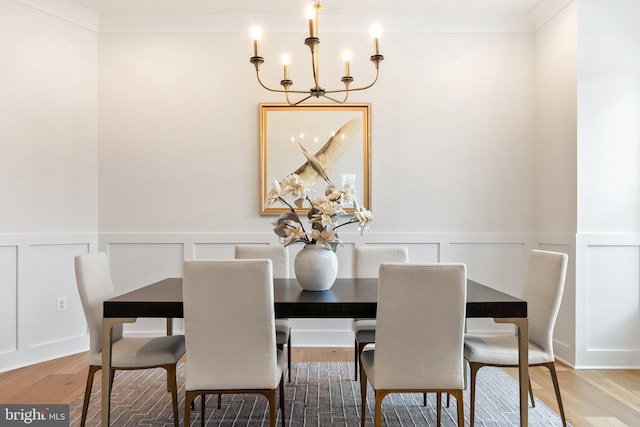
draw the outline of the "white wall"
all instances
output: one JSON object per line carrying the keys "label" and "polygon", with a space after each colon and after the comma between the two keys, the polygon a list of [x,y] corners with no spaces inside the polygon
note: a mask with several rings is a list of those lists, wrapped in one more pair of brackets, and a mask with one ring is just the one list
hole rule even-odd
{"label": "white wall", "polygon": [[1,0],[0,5],[0,51],[3,65],[0,69],[0,86],[3,95],[0,99],[0,115],[4,124],[2,134],[2,155],[0,159],[0,180],[11,185],[0,185],[0,199],[12,201],[0,215],[0,229],[4,232],[50,233],[55,232],[97,231],[96,163],[97,159],[97,39],[94,33],[10,0]]}
{"label": "white wall", "polygon": [[[84,349],[87,345],[86,325],[75,286],[73,255],[87,251],[97,244],[97,38],[94,32],[46,14],[11,0],[0,0],[0,137],[0,296],[0,371]],[[67,296],[68,311],[60,313],[56,312],[57,296]]]}
{"label": "white wall", "polygon": [[640,28],[637,24],[640,13],[640,3],[633,0],[618,0],[603,2],[595,0],[581,0],[578,4],[577,84],[578,90],[578,192],[576,274],[578,286],[576,296],[576,318],[577,330],[576,343],[577,363],[582,366],[640,366],[640,331],[632,326],[640,323],[640,123]]}
{"label": "white wall", "polygon": [[[367,92],[354,94],[353,100],[372,103],[372,207],[376,217],[374,231],[520,232],[534,230],[533,109],[533,77],[532,36],[520,34],[417,34],[412,36],[386,34],[381,47],[388,59],[383,62],[380,82]],[[269,218],[258,216],[258,103],[283,100],[260,89],[248,60],[252,47],[246,35],[226,34],[101,34],[100,39],[100,232],[269,232]],[[346,35],[330,34],[323,38],[322,76],[328,79],[343,72],[331,55]],[[275,62],[280,55],[268,46],[284,46],[292,36],[272,35],[263,42],[263,55]],[[353,74],[363,79],[372,75],[372,70],[354,67]],[[347,36],[363,43],[367,58],[371,44],[366,36]],[[267,73],[267,80],[279,81],[280,66],[274,76]],[[292,67],[292,78],[305,73]]]}
{"label": "white wall", "polygon": [[579,2],[578,15],[578,115],[579,142],[578,195],[578,230],[583,233],[640,233],[640,155],[640,78],[640,27],[636,25],[640,12],[640,3],[633,0],[617,0],[609,2],[587,0]]}
{"label": "white wall", "polygon": [[[568,253],[570,262],[563,298],[555,330],[555,350],[558,357],[571,364],[575,364],[575,277],[574,273],[575,265],[576,197],[577,130],[576,125],[576,57],[577,27],[576,4],[572,2],[535,33],[535,132],[535,188],[536,230],[541,234],[538,238],[542,248]],[[554,236],[555,244],[547,245],[549,236]]]}
{"label": "white wall", "polygon": [[577,27],[576,4],[572,2],[535,33],[535,189],[536,228],[540,233],[575,233],[576,229],[577,145],[576,67]]}

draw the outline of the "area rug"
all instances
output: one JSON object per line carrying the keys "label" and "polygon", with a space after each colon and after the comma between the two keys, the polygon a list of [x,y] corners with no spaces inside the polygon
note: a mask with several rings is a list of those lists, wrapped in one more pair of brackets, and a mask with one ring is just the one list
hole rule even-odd
{"label": "area rug", "polygon": [[[292,364],[292,382],[285,385],[285,408],[286,424],[291,427],[360,426],[360,399],[359,382],[353,381],[353,364],[342,362],[303,362]],[[163,369],[141,371],[117,371],[112,394],[111,426],[173,426],[170,394],[166,392],[166,375]],[[500,368],[485,367],[478,374],[475,426],[519,426],[518,384]],[[217,397],[208,396],[205,416],[206,426],[249,426],[269,426],[267,402],[264,397],[256,395],[223,395],[221,409],[217,409]],[[428,406],[423,406],[422,394],[392,394],[383,401],[384,426],[436,426],[435,394],[428,394]],[[561,426],[560,417],[538,400],[535,408],[529,408],[529,426]],[[100,425],[101,387],[95,385],[92,395],[87,422],[87,427]],[[178,390],[180,425],[184,425],[184,387],[185,365],[178,365]],[[83,399],[81,395],[70,404],[70,426],[79,426]],[[442,426],[456,426],[456,402],[452,397],[450,408],[443,408]],[[373,392],[369,388],[367,418],[367,425],[373,425]],[[191,418],[191,426],[201,426],[199,398]],[[469,425],[469,393],[464,391],[465,425]],[[277,426],[281,426],[279,410]]]}

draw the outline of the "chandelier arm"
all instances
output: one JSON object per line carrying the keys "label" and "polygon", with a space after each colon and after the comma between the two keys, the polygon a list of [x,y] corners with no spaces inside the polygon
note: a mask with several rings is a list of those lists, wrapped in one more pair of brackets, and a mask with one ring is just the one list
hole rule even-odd
{"label": "chandelier arm", "polygon": [[[289,103],[290,106],[296,106],[301,103],[312,97],[310,94],[309,96],[305,97],[298,101],[294,103],[293,104]],[[289,101],[288,99],[287,97],[287,101]]]}
{"label": "chandelier arm", "polygon": [[259,83],[263,88],[269,91],[279,93],[287,93],[304,94],[308,94],[309,92],[310,91],[298,90],[291,90],[277,89],[271,88],[265,85],[260,78],[259,73],[260,72],[256,72],[256,76]]}
{"label": "chandelier arm", "polygon": [[348,92],[365,90],[372,87],[377,82],[379,75],[379,71],[380,70],[376,69],[376,74],[374,79],[371,83],[367,85],[362,87],[345,89],[330,90],[326,90],[324,94]]}
{"label": "chandelier arm", "polygon": [[256,76],[259,83],[263,88],[269,91],[276,92],[285,92],[284,90],[276,89],[271,88],[267,86],[263,83],[261,79],[258,71],[256,69]]}
{"label": "chandelier arm", "polygon": [[347,90],[346,89],[344,98],[341,100],[336,99],[332,97],[325,95],[323,96],[326,98],[334,102],[341,104],[346,102],[348,98],[349,92],[349,90]]}

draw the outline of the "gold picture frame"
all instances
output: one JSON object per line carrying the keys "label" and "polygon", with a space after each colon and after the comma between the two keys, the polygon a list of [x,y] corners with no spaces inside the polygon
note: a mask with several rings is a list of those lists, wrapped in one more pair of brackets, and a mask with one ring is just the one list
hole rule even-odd
{"label": "gold picture frame", "polygon": [[275,178],[279,181],[296,171],[306,180],[312,179],[317,183],[313,186],[319,198],[323,196],[326,185],[322,178],[310,168],[302,148],[306,149],[308,154],[318,158],[333,184],[340,188],[346,181],[356,189],[356,199],[359,205],[370,210],[370,104],[359,103],[342,105],[312,104],[301,106],[290,106],[286,104],[260,104],[260,215],[278,214],[288,211],[287,207],[277,202],[269,207],[263,206]]}

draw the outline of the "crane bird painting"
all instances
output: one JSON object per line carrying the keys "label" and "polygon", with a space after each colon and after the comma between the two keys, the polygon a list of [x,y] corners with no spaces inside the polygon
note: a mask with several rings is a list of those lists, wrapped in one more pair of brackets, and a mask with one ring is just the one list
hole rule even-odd
{"label": "crane bird painting", "polygon": [[323,104],[291,107],[281,104],[260,104],[260,214],[279,214],[287,210],[279,206],[263,206],[272,188],[273,181],[281,182],[284,178],[295,174],[302,182],[311,183],[309,198],[322,197],[329,182],[342,189],[347,184],[352,188],[357,189],[356,196],[359,206],[369,209],[369,104],[352,104],[337,107]]}
{"label": "crane bird painting", "polygon": [[338,160],[342,158],[358,134],[362,126],[360,119],[352,119],[341,126],[315,154],[310,154],[305,146],[299,141],[297,141],[307,161],[297,169],[292,172],[298,175],[302,180],[314,182],[319,178],[329,183],[332,169]]}

